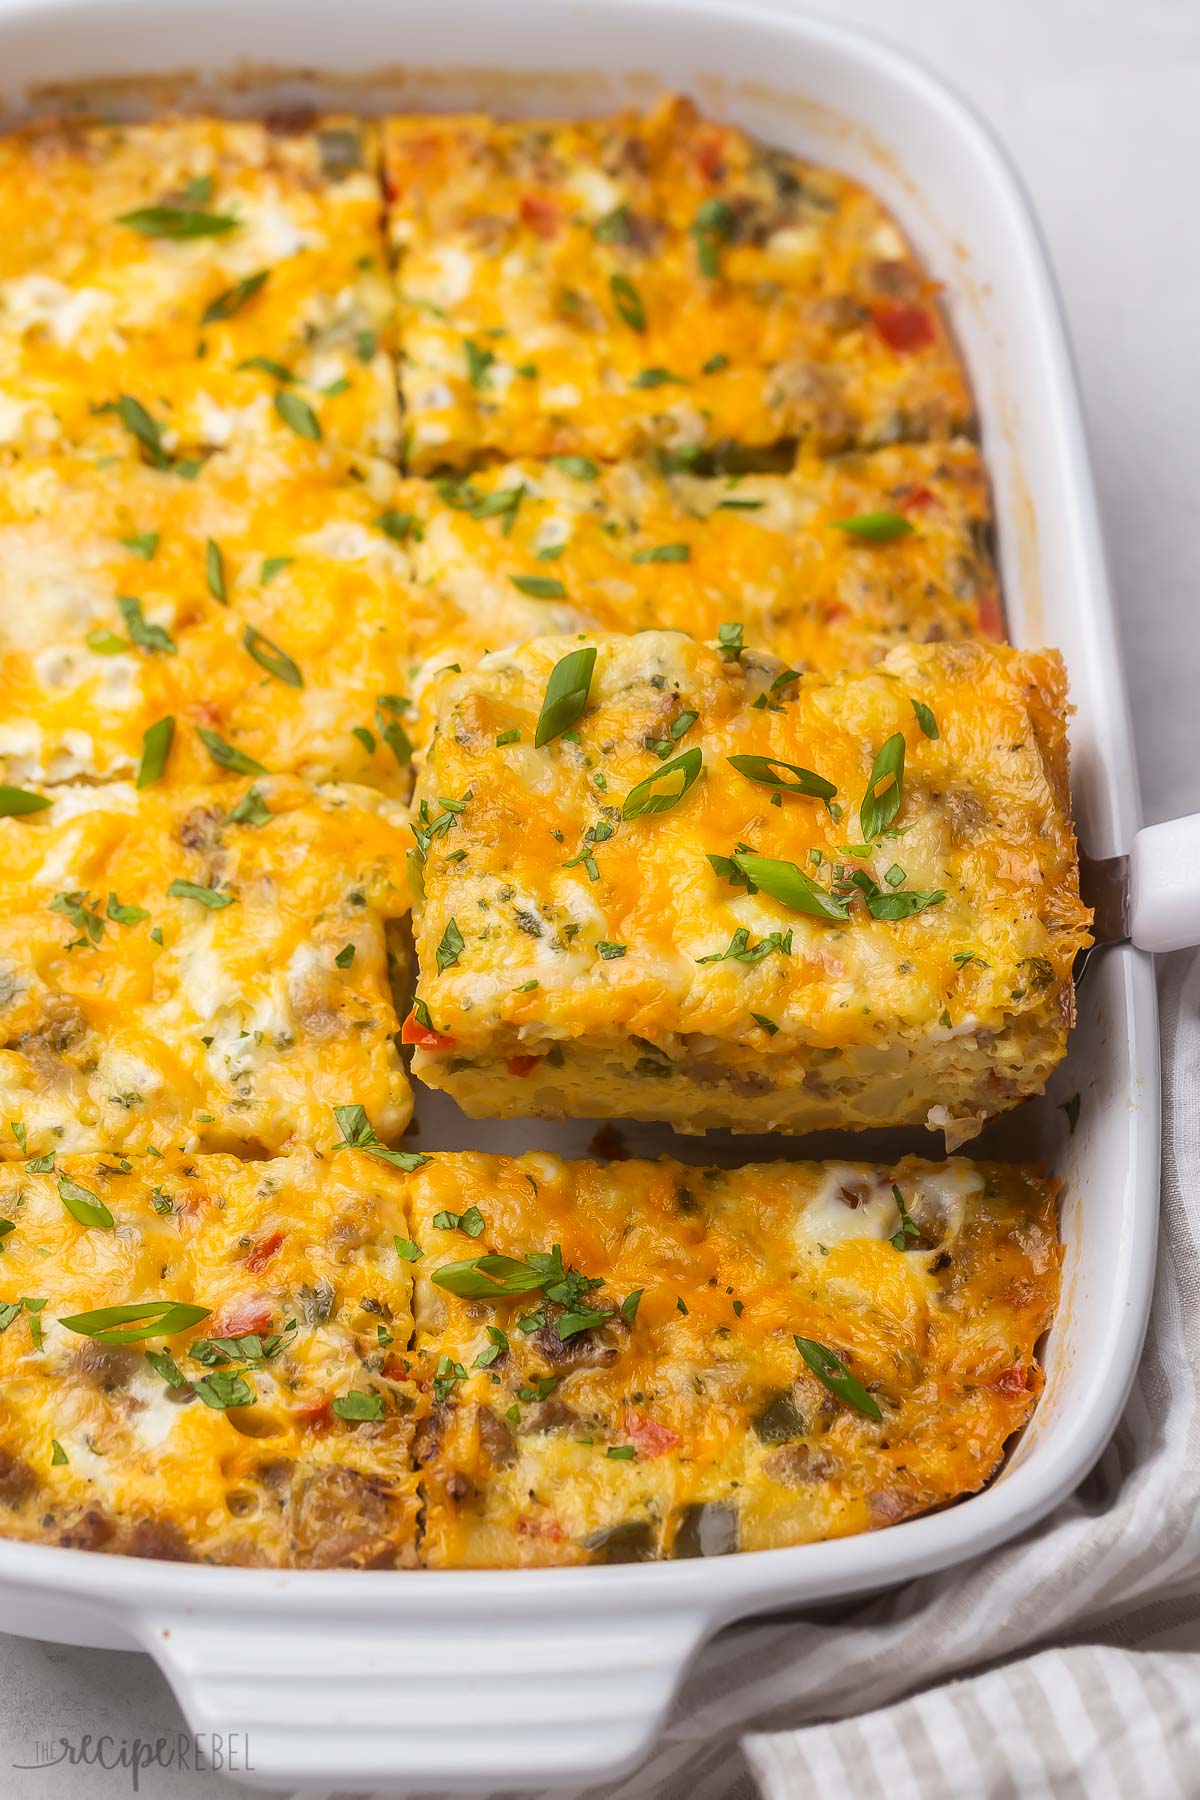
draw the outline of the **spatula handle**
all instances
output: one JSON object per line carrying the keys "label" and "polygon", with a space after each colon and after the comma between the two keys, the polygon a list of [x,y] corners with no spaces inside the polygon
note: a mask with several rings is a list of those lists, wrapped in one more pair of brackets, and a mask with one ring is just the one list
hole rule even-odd
{"label": "spatula handle", "polygon": [[1200,813],[1144,828],[1135,837],[1130,858],[1130,934],[1134,944],[1145,951],[1162,952],[1200,945]]}

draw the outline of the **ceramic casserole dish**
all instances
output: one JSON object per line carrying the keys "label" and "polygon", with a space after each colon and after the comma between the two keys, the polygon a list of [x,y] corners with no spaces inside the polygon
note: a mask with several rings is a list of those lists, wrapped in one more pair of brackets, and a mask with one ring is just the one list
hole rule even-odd
{"label": "ceramic casserole dish", "polygon": [[[992,1485],[959,1505],[873,1534],[710,1561],[552,1570],[414,1573],[252,1570],[141,1561],[0,1541],[0,1622],[6,1630],[81,1645],[144,1649],[165,1672],[194,1731],[246,1732],[254,1781],[265,1787],[509,1788],[532,1782],[580,1788],[635,1763],[651,1741],[693,1652],[723,1624],[750,1614],[836,1602],[961,1562],[1028,1528],[1070,1492],[1100,1453],[1119,1415],[1143,1338],[1154,1263],[1159,1161],[1159,1084],[1153,964],[1149,953],[1126,945],[1095,956],[1084,980],[1073,1047],[1046,1097],[988,1132],[979,1155],[1040,1157],[1063,1182],[1064,1290],[1047,1351],[1047,1388],[1033,1420]],[[865,181],[892,210],[937,278],[973,380],[994,493],[1009,631],[1016,644],[1061,646],[1072,682],[1074,792],[1081,841],[1091,857],[1130,853],[1141,822],[1130,727],[1092,484],[1067,345],[1039,237],[1014,176],[984,129],[937,81],[881,43],[806,17],[782,0],[610,0],[602,8],[566,0],[442,0],[436,8],[385,0],[344,0],[335,8],[303,1],[0,0],[0,106],[8,123],[83,103],[137,118],[178,105],[232,113],[331,102],[367,111],[485,108],[502,113],[596,113],[675,89],[757,135]],[[1186,939],[1198,859],[1194,824],[1142,834],[1134,880],[1177,912],[1138,918],[1138,940],[1161,949]],[[582,1151],[592,1128],[464,1122],[435,1095],[422,1108],[422,1147]],[[919,1134],[898,1142],[800,1141],[797,1154],[941,1152]],[[730,1163],[781,1151],[759,1140],[690,1152]],[[636,1128],[638,1152],[666,1149],[669,1133]],[[1078,1129],[1069,1134],[1061,1104],[1080,1093]]]}

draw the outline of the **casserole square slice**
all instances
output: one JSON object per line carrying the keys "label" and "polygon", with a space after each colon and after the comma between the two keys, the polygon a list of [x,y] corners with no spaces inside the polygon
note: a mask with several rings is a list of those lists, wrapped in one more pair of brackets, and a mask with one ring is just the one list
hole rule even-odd
{"label": "casserole square slice", "polygon": [[961,1142],[993,1114],[1040,1090],[1063,1053],[1073,1016],[1072,963],[1089,939],[1067,797],[1066,678],[1058,655],[967,642],[897,649],[868,674],[801,677],[740,651],[732,626],[717,650],[676,633],[546,639],[485,658],[474,671],[443,679],[437,734],[416,790],[413,826],[424,898],[414,908],[420,979],[408,1033],[419,1078],[452,1094],[471,1116],[644,1117],[685,1129],[783,1130],[927,1124]]}
{"label": "casserole square slice", "polygon": [[760,466],[775,448],[799,441],[823,451],[953,434],[971,419],[970,397],[929,281],[884,208],[859,185],[705,119],[686,101],[667,99],[649,112],[574,123],[465,117],[389,119],[383,128],[389,235],[397,266],[407,453],[413,470],[460,469],[500,456],[575,453],[613,460],[651,447],[731,466]]}
{"label": "casserole square slice", "polygon": [[0,1167],[0,1211],[8,1220],[0,1304],[0,1534],[169,1560],[307,1567],[405,1567],[414,1564],[418,1499],[411,1458],[412,1423],[421,1395],[406,1375],[403,1355],[411,1335],[410,1278],[393,1245],[404,1224],[402,1177],[376,1160],[323,1157],[302,1149],[285,1158],[245,1164],[227,1156],[124,1160],[63,1156],[51,1172]]}
{"label": "casserole square slice", "polygon": [[399,442],[391,309],[381,221],[377,128],[360,120],[333,116],[307,125],[198,118],[165,118],[142,124],[93,124],[64,120],[0,138],[0,446],[23,452],[62,444],[173,461],[246,439],[318,434],[356,452],[394,456]]}
{"label": "casserole square slice", "polygon": [[409,907],[402,859],[405,811],[365,787],[310,788],[293,778],[272,777],[204,789],[64,787],[44,809],[0,821],[0,1160],[81,1151],[124,1153],[227,1150],[254,1156],[334,1140],[333,1106],[359,1104],[380,1140],[392,1143],[408,1124],[412,1100],[393,1035],[398,1029],[390,982],[403,978],[405,953],[397,922]]}
{"label": "casserole square slice", "polygon": [[889,1170],[858,1164],[775,1163],[722,1171],[661,1162],[569,1163],[553,1157],[436,1156],[410,1179],[417,1371],[432,1404],[415,1442],[426,1506],[421,1560],[430,1567],[521,1566],[703,1556],[810,1541],[886,1525],[979,1489],[997,1468],[1007,1439],[1028,1417],[1043,1382],[1035,1345],[1054,1315],[1059,1275],[1054,1184],[1028,1168],[908,1160]]}
{"label": "casserole square slice", "polygon": [[145,732],[167,716],[176,724],[165,774],[176,785],[226,778],[228,752],[276,773],[367,783],[403,799],[411,790],[406,692],[415,655],[439,636],[441,607],[413,584],[407,545],[396,539],[395,472],[377,459],[358,458],[292,437],[219,452],[192,476],[67,452],[27,457],[0,471],[0,778],[16,785],[135,778],[142,759]]}
{"label": "casserole square slice", "polygon": [[[480,654],[533,635],[571,630],[637,631],[658,626],[715,641],[723,622],[741,620],[745,642],[794,668],[829,673],[869,666],[899,643],[1001,634],[986,479],[977,447],[960,439],[805,461],[789,474],[715,477],[663,472],[648,459],[607,465],[579,457],[506,463],[452,483],[409,479],[395,504],[414,522],[408,543],[421,595],[440,598],[447,624],[424,668],[476,662]],[[419,676],[412,691],[423,697],[426,682]]]}

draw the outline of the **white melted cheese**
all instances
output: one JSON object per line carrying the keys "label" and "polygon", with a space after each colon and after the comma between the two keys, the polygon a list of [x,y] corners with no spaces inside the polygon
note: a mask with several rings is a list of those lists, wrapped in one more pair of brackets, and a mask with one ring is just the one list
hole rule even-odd
{"label": "white melted cheese", "polygon": [[111,308],[112,298],[99,289],[86,287],[73,289],[49,276],[34,273],[0,283],[0,310],[9,325],[21,334],[34,329],[48,333],[58,348],[71,348],[90,323]]}
{"label": "white melted cheese", "polygon": [[412,283],[412,291],[446,310],[452,309],[467,298],[473,282],[477,257],[460,245],[445,244],[429,250],[420,260],[420,267],[412,269],[409,278]]}
{"label": "white melted cheese", "polygon": [[[887,1239],[900,1228],[900,1216],[889,1184],[876,1182],[860,1169],[848,1164],[831,1163],[826,1166],[823,1181],[797,1221],[796,1240],[800,1248],[810,1251],[817,1246],[829,1247],[852,1238]],[[843,1195],[855,1196],[865,1188],[867,1196],[852,1206]]]}
{"label": "white melted cheese", "polygon": [[985,1182],[978,1169],[965,1159],[951,1160],[943,1169],[921,1174],[913,1184],[913,1198],[908,1202],[910,1209],[932,1223],[930,1216],[941,1221],[937,1234],[942,1241],[960,1234],[963,1226],[967,1201],[981,1193]]}
{"label": "white melted cheese", "polygon": [[247,205],[244,198],[240,198],[237,207],[241,222],[237,235],[236,252],[247,273],[275,264],[306,249],[320,247],[323,241],[320,232],[302,227],[291,210],[269,201],[259,200]]}
{"label": "white melted cheese", "polygon": [[377,558],[388,541],[377,531],[371,531],[355,521],[331,519],[317,530],[297,541],[298,554],[324,557],[341,562],[364,562]]}
{"label": "white melted cheese", "polygon": [[20,443],[25,434],[26,422],[33,410],[33,406],[31,402],[17,400],[0,392],[0,442],[8,444]]}
{"label": "white melted cheese", "polygon": [[566,411],[577,409],[582,403],[581,391],[574,384],[561,383],[554,386],[549,386],[543,390],[541,397],[542,403],[545,408],[556,411]]}
{"label": "white melted cheese", "polygon": [[582,210],[593,218],[598,219],[614,211],[621,202],[621,189],[601,170],[580,164],[571,171],[568,190],[581,204]]}
{"label": "white melted cheese", "polygon": [[[797,1244],[810,1252],[814,1246],[830,1247],[848,1239],[865,1238],[883,1241],[901,1230],[901,1216],[888,1179],[878,1179],[851,1164],[828,1163],[822,1183],[797,1222]],[[982,1191],[984,1179],[968,1161],[958,1160],[905,1181],[901,1190],[908,1212],[923,1228],[927,1236],[940,1244],[957,1237],[962,1229],[967,1201]],[[845,1196],[852,1200],[861,1195],[857,1205],[849,1204]]]}
{"label": "white melted cheese", "polygon": [[[132,1389],[135,1398],[141,1403],[137,1409],[130,1411],[128,1420],[131,1434],[142,1448],[153,1449],[162,1445],[175,1427],[184,1410],[184,1405],[171,1397],[172,1391],[158,1378],[153,1376],[147,1366],[146,1377],[139,1376]],[[201,1400],[190,1404],[204,1404]]]}

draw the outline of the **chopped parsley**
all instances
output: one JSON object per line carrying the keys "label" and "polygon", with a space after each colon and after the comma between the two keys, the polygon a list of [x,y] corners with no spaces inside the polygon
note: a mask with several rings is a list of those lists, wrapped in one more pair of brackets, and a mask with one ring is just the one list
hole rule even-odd
{"label": "chopped parsley", "polygon": [[473,1205],[461,1213],[443,1209],[434,1215],[432,1222],[435,1228],[444,1231],[460,1230],[473,1239],[481,1236],[486,1226],[486,1221],[478,1206]]}
{"label": "chopped parsley", "polygon": [[346,1395],[335,1397],[331,1403],[332,1412],[347,1422],[381,1422],[384,1417],[383,1399],[379,1393],[370,1393],[358,1390],[350,1390]]}
{"label": "chopped parsley", "polygon": [[333,1106],[334,1116],[343,1135],[341,1141],[333,1147],[335,1151],[348,1148],[358,1149],[411,1173],[432,1159],[422,1153],[393,1150],[384,1146],[367,1118],[365,1107],[360,1104]]}
{"label": "chopped parsley", "polygon": [[166,889],[167,896],[193,899],[210,911],[222,910],[235,903],[236,896],[182,879],[175,878]]}

